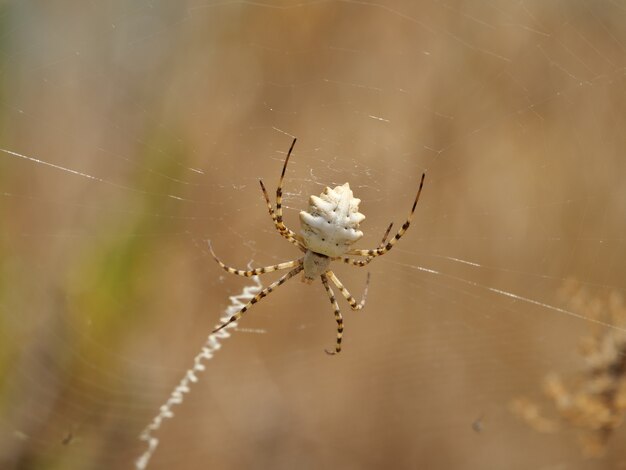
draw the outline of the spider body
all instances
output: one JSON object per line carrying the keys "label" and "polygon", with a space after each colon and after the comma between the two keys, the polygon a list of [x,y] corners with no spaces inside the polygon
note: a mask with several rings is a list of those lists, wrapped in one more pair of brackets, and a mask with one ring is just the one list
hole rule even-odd
{"label": "spider body", "polygon": [[319,197],[310,196],[308,211],[300,211],[300,219],[302,229],[301,233],[304,244],[310,250],[334,258],[344,255],[354,243],[363,237],[363,232],[359,230],[359,225],[366,217],[359,212],[360,199],[354,197],[348,183],[333,189],[326,187]]}
{"label": "spider body", "polygon": [[307,250],[303,258],[303,281],[310,284],[316,279],[327,272],[331,262],[331,258],[323,254],[309,250]]}
{"label": "spider body", "polygon": [[[369,272],[362,300],[358,303],[330,269],[331,261],[339,261],[359,267],[365,266],[375,258],[388,252],[403,235],[409,227],[423,186],[425,174],[422,175],[416,197],[406,221],[392,239],[386,241],[393,224],[389,225],[380,244],[374,249],[362,250],[350,248],[364,236],[358,225],[366,218],[359,210],[360,199],[354,197],[348,183],[334,188],[326,187],[319,197],[310,196],[308,211],[300,211],[301,235],[297,235],[284,224],[282,212],[282,186],[286,168],[296,140],[294,138],[285,160],[276,193],[276,206],[273,208],[262,180],[260,183],[269,213],[279,234],[300,249],[305,254],[301,258],[271,266],[247,270],[235,269],[224,264],[215,254],[209,242],[209,248],[216,262],[226,271],[232,274],[248,277],[290,268],[289,272],[265,288],[236,313],[215,329],[214,333],[236,322],[255,304],[285,282],[299,273],[303,271],[303,281],[310,284],[319,277],[333,306],[337,330],[335,350],[326,352],[333,355],[342,351],[343,319],[337,302],[329,281],[335,285],[349,304],[352,310],[361,310],[365,303],[369,282]],[[353,259],[349,256],[359,256],[363,259]]]}

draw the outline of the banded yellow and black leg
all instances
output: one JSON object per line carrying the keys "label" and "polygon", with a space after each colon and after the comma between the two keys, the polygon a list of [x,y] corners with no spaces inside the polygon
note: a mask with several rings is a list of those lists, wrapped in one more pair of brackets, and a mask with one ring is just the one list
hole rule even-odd
{"label": "banded yellow and black leg", "polygon": [[342,345],[343,331],[343,319],[337,302],[333,292],[330,286],[326,275],[322,274],[321,279],[329,297],[332,307],[333,305],[335,318],[337,325],[337,333],[335,351],[331,351],[326,348],[325,352],[330,355],[334,355],[341,352]]}
{"label": "banded yellow and black leg", "polygon": [[302,266],[298,266],[261,291],[254,297],[243,307],[226,321],[213,330],[213,334],[228,326],[230,324],[239,320],[251,306],[257,303],[291,278],[299,273],[303,268]]}
{"label": "banded yellow and black leg", "polygon": [[345,257],[341,258],[344,263],[352,265],[358,267],[363,267],[369,264],[374,258],[367,258],[363,260],[357,260]]}
{"label": "banded yellow and black leg", "polygon": [[352,310],[361,310],[364,306],[366,301],[369,285],[370,278],[370,274],[368,271],[366,283],[362,299],[359,303],[356,300],[344,286],[332,271],[327,271],[326,275],[337,287],[340,291],[343,296],[350,305]]}
{"label": "banded yellow and black leg", "polygon": [[348,255],[365,256],[371,258],[383,255],[389,251],[401,237],[402,237],[409,227],[422,190],[425,177],[425,172],[421,178],[417,194],[407,219],[400,229],[392,239],[383,246],[372,250],[364,250],[354,249],[347,252]]}
{"label": "banded yellow and black leg", "polygon": [[[363,260],[356,260],[346,257],[341,258],[344,263],[359,267],[363,267],[369,264],[375,257],[369,257]],[[393,226],[393,221],[388,227],[385,232],[383,236],[382,240],[378,248],[383,248],[386,243],[387,238]]]}
{"label": "banded yellow and black leg", "polygon": [[282,207],[282,187],[287,165],[291,154],[294,147],[297,139],[295,137],[290,147],[287,154],[282,170],[278,186],[276,192],[276,212],[275,210],[277,226],[279,230],[282,231],[288,230],[283,222]]}
{"label": "banded yellow and black leg", "polygon": [[282,236],[289,235],[295,238],[295,233],[283,224],[282,225],[278,223],[277,217],[264,184],[262,180],[259,181],[266,204],[269,214],[273,221],[276,229],[280,232]]}
{"label": "banded yellow and black leg", "polygon": [[208,243],[211,254],[220,267],[229,273],[245,277],[251,277],[253,276],[291,268],[302,265],[302,258],[295,260],[270,266],[247,270],[235,269],[224,264],[216,255],[212,248],[210,240]]}
{"label": "banded yellow and black leg", "polygon": [[259,180],[261,187],[268,211],[273,222],[275,227],[281,236],[282,236],[286,239],[291,243],[295,245],[302,251],[307,251],[303,244],[298,238],[297,234],[286,226],[285,224],[279,224],[277,218],[276,214],[272,206],[268,195],[265,187],[262,181],[263,180]]}

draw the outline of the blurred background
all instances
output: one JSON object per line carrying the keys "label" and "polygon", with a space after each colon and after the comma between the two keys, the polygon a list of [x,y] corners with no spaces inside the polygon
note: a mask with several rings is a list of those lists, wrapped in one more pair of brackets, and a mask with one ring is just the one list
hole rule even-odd
{"label": "blurred background", "polygon": [[[298,139],[285,180],[286,223],[296,231],[309,196],[348,180],[366,215],[362,248],[375,247],[390,221],[398,228],[407,216],[422,171],[428,174],[412,227],[392,252],[370,264],[371,282],[366,309],[355,313],[340,299],[345,321],[344,352],[332,358],[323,353],[335,343],[336,325],[323,286],[292,280],[252,309],[211,361],[183,402],[155,435],[161,440],[148,469],[481,468],[593,469],[626,467],[625,431],[620,424],[626,401],[615,400],[623,390],[622,305],[626,232],[625,137],[626,5],[618,1],[543,2],[385,1],[77,1],[3,1],[0,8],[0,463],[2,469],[130,469],[147,447],[137,438],[183,376],[232,297],[253,281],[223,273],[207,253],[208,238],[225,263],[237,267],[269,265],[299,257],[299,252],[274,231],[258,185],[259,177],[273,193],[293,135]],[[334,271],[357,298],[363,291],[367,271],[342,265]],[[588,378],[601,376],[618,392],[610,394]],[[275,272],[261,278],[265,286],[278,277]]]}

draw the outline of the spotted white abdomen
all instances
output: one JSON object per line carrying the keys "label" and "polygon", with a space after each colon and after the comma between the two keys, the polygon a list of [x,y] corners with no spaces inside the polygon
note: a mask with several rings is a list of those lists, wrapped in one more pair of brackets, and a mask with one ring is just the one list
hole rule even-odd
{"label": "spotted white abdomen", "polygon": [[301,233],[307,248],[312,251],[331,257],[341,256],[364,235],[359,229],[359,225],[366,217],[358,211],[361,200],[354,197],[348,183],[333,189],[327,187],[319,197],[315,196],[310,197],[308,211],[300,211],[300,219],[302,229]]}

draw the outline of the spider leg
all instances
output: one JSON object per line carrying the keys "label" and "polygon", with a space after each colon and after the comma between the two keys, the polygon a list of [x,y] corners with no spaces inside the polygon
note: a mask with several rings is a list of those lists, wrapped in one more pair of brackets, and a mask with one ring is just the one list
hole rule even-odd
{"label": "spider leg", "polygon": [[337,277],[332,271],[328,271],[325,273],[328,277],[337,287],[346,300],[350,305],[352,310],[360,310],[364,307],[366,300],[369,286],[370,278],[370,274],[368,271],[366,283],[362,299],[359,303],[355,299],[350,293],[343,285]]}
{"label": "spider leg", "polygon": [[277,217],[269,199],[267,192],[262,180],[259,180],[266,204],[270,215],[278,232],[282,236],[290,242],[297,246],[301,251],[305,252],[307,250],[299,239],[297,234],[293,231],[288,228],[284,223],[282,225],[277,222]]}
{"label": "spider leg", "polygon": [[[347,264],[351,264],[358,267],[363,267],[370,263],[375,257],[369,257],[364,260],[355,260],[348,257],[341,257],[342,261]],[[393,226],[393,221],[388,227],[385,232],[382,239],[381,243],[377,248],[382,248],[385,244],[390,231]]]}
{"label": "spider leg", "polygon": [[302,258],[295,260],[270,266],[247,270],[241,270],[230,267],[226,265],[218,258],[213,249],[210,241],[208,241],[209,248],[212,255],[215,260],[220,266],[224,270],[232,274],[246,277],[250,277],[256,275],[263,274],[279,270],[282,270],[302,265]]}
{"label": "spider leg", "polygon": [[360,256],[375,257],[383,255],[390,250],[401,237],[402,237],[409,227],[417,204],[421,193],[425,177],[425,172],[421,178],[421,179],[418,191],[411,210],[407,219],[395,236],[385,245],[372,250],[361,250],[355,249],[347,251],[347,254]]}
{"label": "spider leg", "polygon": [[292,151],[295,145],[297,139],[294,138],[287,154],[282,170],[278,186],[276,192],[276,219],[277,227],[281,232],[287,230],[287,227],[283,224],[282,207],[282,187],[287,165]]}
{"label": "spider leg", "polygon": [[231,316],[228,320],[217,327],[211,333],[216,333],[234,322],[239,320],[251,306],[258,302],[295,275],[302,271],[303,267],[300,265],[283,276],[276,281],[265,288],[254,297],[243,307],[238,312]]}
{"label": "spider leg", "polygon": [[334,295],[334,293],[328,283],[328,280],[325,274],[321,274],[321,279],[329,297],[332,307],[333,305],[335,318],[338,326],[337,329],[337,335],[336,342],[335,351],[331,351],[325,348],[325,352],[330,355],[334,355],[340,353],[342,348],[343,326],[343,319],[340,311],[339,306]]}
{"label": "spider leg", "polygon": [[275,212],[269,199],[269,196],[262,180],[259,181],[261,187],[268,211],[274,223],[276,228],[282,236],[289,235],[295,238],[296,234],[291,230],[283,223],[282,225],[278,223],[277,217]]}
{"label": "spider leg", "polygon": [[387,228],[383,236],[381,241],[381,245],[384,245],[386,242],[388,236],[393,226],[393,222],[391,222],[389,226]]}
{"label": "spider leg", "polygon": [[341,257],[342,261],[347,264],[350,264],[357,267],[363,267],[369,264],[374,258],[372,257],[367,258],[363,260],[356,260],[346,257]]}

